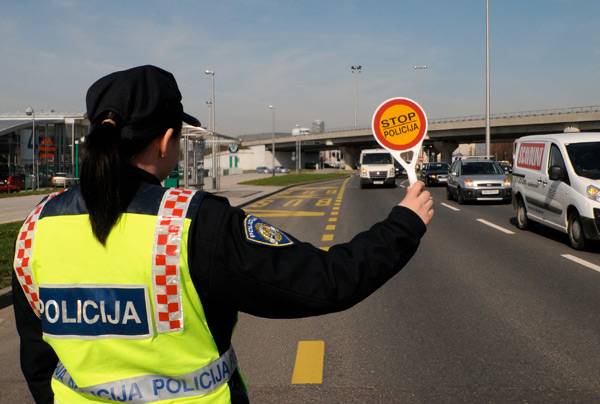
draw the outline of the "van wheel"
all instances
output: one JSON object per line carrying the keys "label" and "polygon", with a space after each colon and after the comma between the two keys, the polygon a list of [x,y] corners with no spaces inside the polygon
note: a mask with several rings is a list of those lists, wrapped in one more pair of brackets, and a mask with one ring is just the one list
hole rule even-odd
{"label": "van wheel", "polygon": [[447,187],[446,189],[447,193],[446,191],[446,196],[448,201],[452,201],[453,199],[453,197],[449,187]]}
{"label": "van wheel", "polygon": [[517,227],[522,230],[523,230],[527,229],[529,225],[527,215],[526,208],[522,199],[518,197],[517,201],[516,216]]}
{"label": "van wheel", "polygon": [[465,203],[465,200],[463,192],[460,188],[457,188],[457,203],[461,205]]}
{"label": "van wheel", "polygon": [[569,215],[568,222],[568,234],[571,247],[577,250],[583,250],[585,247],[585,237],[582,224],[578,213],[575,211]]}

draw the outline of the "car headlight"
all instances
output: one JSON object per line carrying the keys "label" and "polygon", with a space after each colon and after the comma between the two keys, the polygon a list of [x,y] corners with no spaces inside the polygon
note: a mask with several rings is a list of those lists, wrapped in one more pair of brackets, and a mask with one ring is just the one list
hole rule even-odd
{"label": "car headlight", "polygon": [[389,171],[389,176],[394,176],[395,174],[395,168],[391,168]]}
{"label": "car headlight", "polygon": [[505,178],[503,181],[503,186],[506,187],[511,187],[512,183],[511,185],[511,180],[509,178]]}
{"label": "car headlight", "polygon": [[599,188],[595,186],[591,185],[587,187],[586,191],[587,195],[589,198],[598,202],[600,202],[600,188]]}
{"label": "car headlight", "polygon": [[470,179],[468,178],[464,180],[464,183],[465,187],[473,187],[474,185],[474,183],[472,179]]}
{"label": "car headlight", "polygon": [[364,168],[362,168],[361,171],[361,176],[367,176],[367,170]]}
{"label": "car headlight", "polygon": [[437,177],[437,175],[435,174],[433,174],[429,176],[433,179],[436,179]]}

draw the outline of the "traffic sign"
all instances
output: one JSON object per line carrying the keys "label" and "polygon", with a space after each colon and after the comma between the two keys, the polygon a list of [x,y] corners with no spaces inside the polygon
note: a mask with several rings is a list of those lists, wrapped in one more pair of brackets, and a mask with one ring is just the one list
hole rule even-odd
{"label": "traffic sign", "polygon": [[[423,140],[427,132],[428,127],[426,114],[422,107],[412,99],[400,97],[396,97],[387,100],[380,104],[373,115],[372,124],[373,135],[379,144],[390,152],[394,157],[406,170],[411,184],[415,183],[417,180],[415,169],[417,158],[421,148]],[[405,161],[401,155],[412,151],[412,157],[410,162]]]}
{"label": "traffic sign", "polygon": [[239,144],[235,143],[231,143],[230,145],[229,143],[228,149],[230,152],[230,153],[234,154],[238,152],[239,148]]}

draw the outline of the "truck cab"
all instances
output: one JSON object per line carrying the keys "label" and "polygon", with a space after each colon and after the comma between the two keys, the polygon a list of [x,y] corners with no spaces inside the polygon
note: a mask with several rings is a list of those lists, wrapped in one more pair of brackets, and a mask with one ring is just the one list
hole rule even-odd
{"label": "truck cab", "polygon": [[395,186],[396,182],[395,183],[396,172],[394,163],[394,159],[390,153],[384,149],[367,149],[361,151],[359,164],[360,182],[361,189],[367,186]]}

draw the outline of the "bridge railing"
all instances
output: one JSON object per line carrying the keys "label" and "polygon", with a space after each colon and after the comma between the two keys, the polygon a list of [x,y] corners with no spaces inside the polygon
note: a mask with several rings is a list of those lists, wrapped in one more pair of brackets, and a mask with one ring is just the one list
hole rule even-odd
{"label": "bridge railing", "polygon": [[[600,112],[600,106],[584,106],[580,107],[574,107],[550,109],[525,111],[501,113],[490,114],[490,120],[526,117],[540,116],[559,115],[575,113],[589,113]],[[435,124],[470,121],[485,120],[485,115],[468,115],[470,116],[465,116],[438,118],[429,120],[430,124]],[[362,127],[358,128],[350,127],[337,127],[325,130],[324,133],[359,130],[362,131],[370,129],[369,127]]]}

